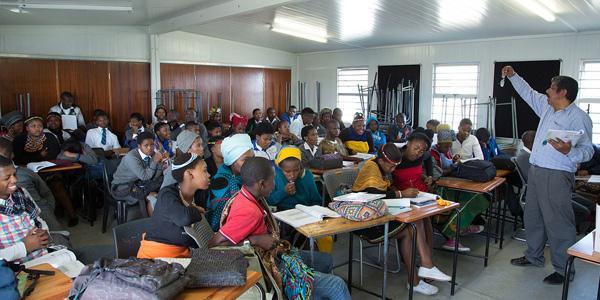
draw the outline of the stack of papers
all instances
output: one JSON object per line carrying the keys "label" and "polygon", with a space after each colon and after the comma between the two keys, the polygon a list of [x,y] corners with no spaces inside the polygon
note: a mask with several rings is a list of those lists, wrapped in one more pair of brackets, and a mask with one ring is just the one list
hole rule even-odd
{"label": "stack of papers", "polygon": [[375,155],[374,154],[362,153],[358,153],[356,154],[349,157],[351,157],[358,158],[364,160],[369,160],[375,157]]}
{"label": "stack of papers", "polygon": [[315,223],[321,221],[326,217],[335,218],[342,217],[338,213],[328,208],[320,206],[306,206],[299,204],[293,209],[277,212],[272,215],[277,219],[296,228],[309,224]]}
{"label": "stack of papers", "polygon": [[58,269],[70,278],[74,278],[78,276],[84,267],[83,263],[77,260],[75,254],[67,249],[62,249],[42,256],[27,262],[24,264],[26,268],[30,268],[38,265],[47,263]]}
{"label": "stack of papers", "polygon": [[583,129],[578,131],[560,130],[550,129],[547,134],[547,140],[552,139],[560,138],[563,142],[571,141],[572,146],[575,146],[584,133]]}
{"label": "stack of papers", "polygon": [[406,198],[400,198],[398,199],[387,199],[381,200],[386,203],[387,207],[390,214],[395,215],[412,210],[410,201],[410,199]]}
{"label": "stack of papers", "polygon": [[440,197],[438,195],[424,192],[419,192],[416,198],[403,198],[405,199],[409,199],[409,200],[411,204],[418,207],[422,207],[436,204],[436,200]]}
{"label": "stack of papers", "polygon": [[334,201],[359,202],[367,202],[375,200],[384,198],[386,194],[371,194],[364,192],[357,192],[355,193],[351,193],[339,196],[333,198]]}

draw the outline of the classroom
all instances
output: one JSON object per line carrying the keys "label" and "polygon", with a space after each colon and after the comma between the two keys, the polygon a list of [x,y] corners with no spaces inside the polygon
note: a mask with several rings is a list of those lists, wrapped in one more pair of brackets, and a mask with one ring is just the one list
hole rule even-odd
{"label": "classroom", "polygon": [[0,299],[503,299],[600,299],[600,160],[600,0],[173,0],[0,0]]}

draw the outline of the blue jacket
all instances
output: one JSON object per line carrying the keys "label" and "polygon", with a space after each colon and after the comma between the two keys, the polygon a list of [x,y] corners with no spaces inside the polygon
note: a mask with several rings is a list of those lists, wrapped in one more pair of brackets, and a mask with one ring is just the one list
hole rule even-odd
{"label": "blue jacket", "polygon": [[313,175],[310,170],[306,169],[303,172],[295,181],[296,193],[292,196],[288,195],[284,188],[288,182],[288,181],[283,172],[279,167],[275,167],[275,187],[267,199],[269,205],[277,206],[278,210],[286,210],[294,208],[296,204],[302,204],[308,206],[317,205],[321,205],[322,200],[315,183]]}
{"label": "blue jacket", "polygon": [[[372,116],[370,116],[367,120],[365,124],[366,128],[367,131],[371,132],[372,137],[373,141],[373,147],[374,147],[376,151],[384,145],[386,144],[387,140],[386,136],[380,129],[380,124],[376,117]],[[371,121],[375,121],[377,123],[377,127],[376,131],[371,131],[369,124]]]}

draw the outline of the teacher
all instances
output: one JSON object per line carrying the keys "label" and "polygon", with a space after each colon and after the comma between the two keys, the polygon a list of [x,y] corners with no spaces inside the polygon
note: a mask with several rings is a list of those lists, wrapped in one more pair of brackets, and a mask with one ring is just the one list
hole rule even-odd
{"label": "teacher", "polygon": [[[502,70],[502,75],[508,77],[516,91],[540,118],[529,162],[531,166],[528,173],[526,203],[524,211],[524,223],[526,232],[527,248],[523,257],[512,259],[511,264],[518,266],[533,266],[544,267],[544,249],[547,241],[549,245],[552,263],[555,272],[545,278],[544,282],[548,284],[562,284],[565,279],[563,275],[568,257],[567,250],[576,240],[576,234],[574,214],[571,202],[571,195],[574,184],[574,176],[578,163],[587,161],[594,155],[591,141],[592,125],[590,117],[574,103],[578,92],[578,82],[572,78],[565,76],[556,76],[551,79],[551,84],[544,95],[532,89],[526,81],[516,73],[511,66],[505,66]],[[583,131],[584,133],[576,144],[556,138],[547,140],[547,134],[550,129],[562,130]]]}

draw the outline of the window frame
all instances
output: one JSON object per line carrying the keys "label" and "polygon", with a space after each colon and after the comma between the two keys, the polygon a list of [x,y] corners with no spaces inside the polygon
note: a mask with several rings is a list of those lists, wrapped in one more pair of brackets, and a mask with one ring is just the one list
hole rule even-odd
{"label": "window frame", "polygon": [[[587,104],[593,104],[600,105],[600,97],[586,98],[580,98],[580,93],[578,93],[578,97],[576,101],[579,108],[586,112],[587,112]],[[585,59],[581,60],[579,68],[579,85],[582,82],[584,73],[585,73],[584,68],[586,63],[592,63],[600,65],[600,58],[595,59]],[[592,143],[596,144],[600,144],[600,138],[593,140],[593,136],[599,136],[600,132],[600,122],[594,122],[594,118],[590,117],[593,125],[592,130]],[[600,74],[600,70],[598,71],[594,71]],[[600,113],[590,113],[595,115]],[[597,89],[600,91],[600,87],[594,89]],[[596,129],[596,131],[593,130]]]}
{"label": "window frame", "polygon": [[340,88],[339,84],[340,82],[339,77],[340,75],[340,71],[351,70],[357,70],[366,71],[366,88],[369,83],[369,66],[345,66],[343,67],[337,67],[336,70],[336,107],[341,108],[344,113],[342,118],[346,120],[346,121],[350,120],[350,123],[353,118],[355,112],[348,114],[340,104],[340,96],[353,96],[360,97],[360,94],[357,88],[356,93],[340,93]]}

